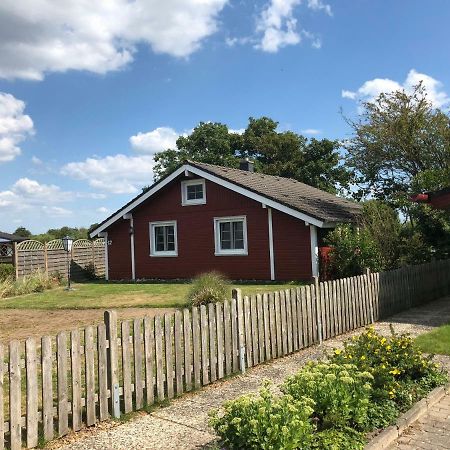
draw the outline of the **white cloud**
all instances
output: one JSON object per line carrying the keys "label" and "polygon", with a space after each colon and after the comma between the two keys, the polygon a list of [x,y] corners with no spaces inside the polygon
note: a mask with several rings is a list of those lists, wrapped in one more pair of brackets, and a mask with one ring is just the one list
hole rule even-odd
{"label": "white cloud", "polygon": [[[264,51],[273,53],[286,46],[291,45],[295,45],[301,42],[303,36],[311,39],[313,48],[321,48],[321,40],[316,37],[311,33],[305,30],[297,30],[297,20],[294,15],[294,11],[302,2],[302,0],[272,0],[261,13],[257,21],[256,32],[261,35],[260,41],[254,46]],[[331,7],[320,0],[308,0],[306,3],[307,8],[317,11],[323,11],[329,15],[332,15]]]}
{"label": "white cloud", "polygon": [[109,209],[105,207],[100,207],[96,209],[96,213],[97,212],[101,214],[105,214],[109,212]]}
{"label": "white cloud", "polygon": [[422,81],[428,95],[430,102],[436,107],[442,108],[450,105],[450,99],[446,92],[442,89],[442,83],[430,76],[416,71],[415,69],[411,69],[403,83],[398,82],[390,79],[386,79],[377,78],[367,81],[356,91],[342,90],[341,94],[343,98],[348,98],[353,100],[372,101],[378,97],[382,93],[387,93],[403,89],[407,92],[411,93],[417,84]]}
{"label": "white cloud", "polygon": [[140,132],[136,135],[130,137],[130,143],[133,149],[140,152],[145,153],[153,154],[162,150],[176,147],[176,141],[180,135],[173,128],[167,127],[159,127],[149,132]]}
{"label": "white cloud", "polygon": [[21,150],[19,144],[28,136],[34,133],[33,121],[29,116],[24,114],[25,104],[24,102],[7,93],[0,92],[0,163],[11,161],[21,154]]}
{"label": "white cloud", "polygon": [[137,156],[127,156],[122,154],[118,154],[113,156],[107,156],[103,158],[88,158],[84,161],[80,162],[72,162],[65,165],[61,171],[62,174],[76,179],[85,181],[93,188],[103,191],[118,194],[123,194],[136,193],[141,187],[152,183],[154,162],[153,157],[149,155]]}
{"label": "white cloud", "polygon": [[317,135],[321,133],[321,130],[311,128],[305,129],[304,129],[300,131],[304,134],[313,135]]}
{"label": "white cloud", "polygon": [[36,156],[32,156],[31,160],[34,165],[42,165],[43,163],[43,161],[37,157]]}
{"label": "white cloud", "polygon": [[323,11],[330,16],[332,15],[331,5],[323,3],[321,0],[308,0],[307,5],[308,3],[308,8],[309,8],[316,11]]}
{"label": "white cloud", "polygon": [[167,0],[163,2],[156,0],[114,0],[102,1],[80,0],[1,0],[0,5],[0,78],[16,78],[41,80],[47,72],[64,72],[68,70],[85,70],[96,73],[104,73],[122,68],[132,60],[138,44],[146,44],[156,53],[163,53],[178,57],[186,57],[197,50],[204,39],[214,33],[218,27],[217,17],[228,0]]}
{"label": "white cloud", "polygon": [[24,177],[17,180],[8,190],[0,191],[0,211],[12,213],[19,211],[28,210],[48,212],[54,213],[57,210],[49,209],[55,204],[70,201],[72,197],[71,192],[62,191],[58,186],[51,184],[42,184],[35,180]]}
{"label": "white cloud", "polygon": [[47,215],[51,217],[64,217],[71,216],[74,212],[65,208],[54,206],[48,206],[44,205],[42,208],[43,212]]}

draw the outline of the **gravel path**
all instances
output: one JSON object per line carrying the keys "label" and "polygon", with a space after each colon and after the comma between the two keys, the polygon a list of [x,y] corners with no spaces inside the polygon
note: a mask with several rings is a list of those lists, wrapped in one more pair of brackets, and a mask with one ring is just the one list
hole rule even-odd
{"label": "gravel path", "polygon": [[[291,355],[251,369],[244,375],[240,375],[207,387],[195,393],[185,395],[173,401],[168,407],[160,408],[150,414],[141,413],[127,423],[107,422],[80,433],[70,435],[58,441],[49,444],[47,448],[70,450],[107,449],[127,450],[136,449],[204,449],[215,441],[215,435],[208,425],[208,412],[222,404],[224,400],[232,399],[242,394],[258,390],[262,382],[267,379],[279,384],[288,376],[295,373],[308,361],[321,358],[327,350],[340,345],[342,341],[350,336],[362,332],[360,330],[325,342],[322,346],[313,346]],[[415,336],[450,321],[450,298],[446,298],[419,308],[415,308],[392,317],[388,321],[375,324],[376,330],[384,334],[389,334],[390,323],[397,332],[408,332]],[[450,368],[450,357],[439,357],[440,361]]]}

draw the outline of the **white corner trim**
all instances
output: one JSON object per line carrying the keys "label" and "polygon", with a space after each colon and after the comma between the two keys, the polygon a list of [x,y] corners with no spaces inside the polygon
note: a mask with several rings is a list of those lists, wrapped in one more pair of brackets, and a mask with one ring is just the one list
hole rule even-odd
{"label": "white corner trim", "polygon": [[[206,204],[206,187],[205,178],[200,178],[202,179],[185,180],[181,182],[181,196],[182,202],[180,203],[184,206]],[[187,198],[187,187],[191,185],[195,185],[201,183],[203,191],[203,198],[199,199],[189,200]]]}
{"label": "white corner trim", "polygon": [[182,166],[145,193],[137,198],[127,206],[120,210],[104,223],[90,233],[90,237],[93,238],[106,229],[112,224],[146,200],[180,175],[186,171],[190,173],[201,177],[254,200],[272,208],[321,228],[325,226],[324,222],[309,216],[296,210],[264,196],[242,187],[196,167],[187,164]]}
{"label": "white corner trim", "polygon": [[318,246],[317,227],[313,225],[310,225],[310,234],[311,254],[312,276],[319,276],[319,253]]}
{"label": "white corner trim", "polygon": [[108,281],[109,281],[109,267],[108,248],[108,233],[106,232],[101,232],[103,233],[99,233],[99,236],[104,238],[105,242],[105,280]]}
{"label": "white corner trim", "polygon": [[[215,256],[247,256],[248,254],[247,224],[247,220],[246,216],[231,216],[227,217],[214,217],[214,230],[215,252]],[[243,221],[243,229],[244,249],[224,250],[220,248],[220,229],[219,224],[222,222],[227,222],[229,221]]]}
{"label": "white corner trim", "polygon": [[[150,243],[150,257],[178,257],[178,244],[177,227],[177,223],[176,219],[171,221],[163,221],[151,222],[149,223]],[[154,228],[158,226],[174,226],[174,235],[175,251],[156,251],[155,235]]]}
{"label": "white corner trim", "polygon": [[267,208],[268,214],[268,227],[269,247],[270,267],[270,271],[271,281],[275,280],[275,269],[274,252],[273,235],[272,208]]}

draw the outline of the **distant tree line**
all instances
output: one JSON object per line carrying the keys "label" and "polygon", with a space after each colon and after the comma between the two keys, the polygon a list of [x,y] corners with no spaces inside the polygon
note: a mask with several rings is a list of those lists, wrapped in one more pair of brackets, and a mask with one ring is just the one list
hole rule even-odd
{"label": "distant tree line", "polygon": [[38,234],[34,234],[29,230],[22,226],[18,228],[12,233],[18,236],[43,242],[48,242],[52,240],[59,239],[65,236],[69,236],[75,240],[82,239],[90,239],[89,234],[99,224],[93,224],[88,228],[84,227],[80,227],[80,228],[64,226],[60,228],[53,228],[44,233]]}

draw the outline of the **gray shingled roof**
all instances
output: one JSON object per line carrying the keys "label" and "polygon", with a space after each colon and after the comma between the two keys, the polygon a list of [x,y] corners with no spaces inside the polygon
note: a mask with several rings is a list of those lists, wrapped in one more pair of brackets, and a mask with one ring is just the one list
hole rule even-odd
{"label": "gray shingled roof", "polygon": [[359,214],[361,214],[362,208],[359,204],[355,203],[289,178],[274,176],[214,165],[189,161],[189,164],[206,171],[223,179],[245,188],[283,204],[307,215],[311,216],[324,222],[336,223],[337,222],[354,222]]}

